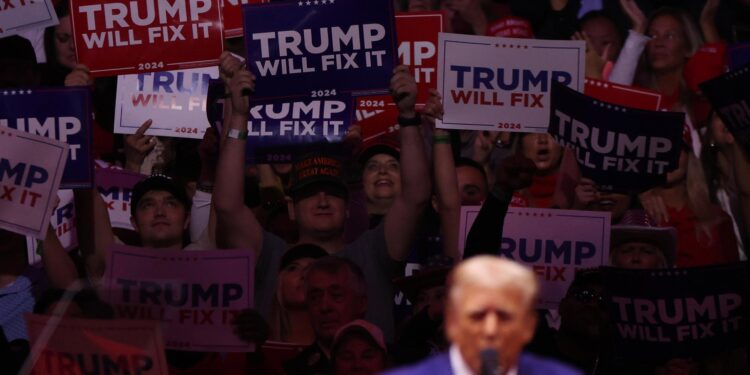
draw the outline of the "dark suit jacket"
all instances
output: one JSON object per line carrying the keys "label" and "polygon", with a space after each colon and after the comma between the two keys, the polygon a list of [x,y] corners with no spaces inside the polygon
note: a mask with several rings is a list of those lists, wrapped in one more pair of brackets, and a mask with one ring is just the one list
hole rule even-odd
{"label": "dark suit jacket", "polygon": [[[531,354],[523,353],[520,358],[518,364],[518,375],[583,375],[580,371],[556,361],[542,358]],[[383,375],[453,375],[448,353],[444,353],[439,355],[429,358],[415,365],[407,367],[403,367],[386,373]]]}

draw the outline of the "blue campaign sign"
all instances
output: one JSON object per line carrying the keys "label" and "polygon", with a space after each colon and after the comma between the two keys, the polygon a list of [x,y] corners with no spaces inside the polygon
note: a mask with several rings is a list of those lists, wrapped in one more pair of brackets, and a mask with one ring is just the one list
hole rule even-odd
{"label": "blue campaign sign", "polygon": [[738,142],[744,147],[746,151],[750,151],[750,63],[743,67],[723,74],[713,79],[700,84],[701,89],[708,98],[719,116]]}
{"label": "blue campaign sign", "polygon": [[286,97],[296,95],[314,95],[328,91],[367,93],[385,93],[389,86],[390,78],[398,57],[397,53],[393,2],[389,0],[327,0],[303,1],[299,0],[243,7],[243,14],[248,67],[256,76],[256,95],[260,98]]}
{"label": "blue campaign sign", "polygon": [[67,87],[65,88],[19,89],[4,89],[0,91],[0,126],[7,127],[61,141],[69,145],[69,153],[61,183],[59,188],[87,188],[92,186],[93,177],[92,144],[92,120],[91,101],[89,89],[84,87]]}
{"label": "blue campaign sign", "polygon": [[681,149],[684,119],[684,113],[650,111],[628,108],[605,102],[586,96],[555,82],[552,86],[552,90],[549,133],[563,146],[571,148],[574,152],[583,176],[592,179],[599,187],[600,191],[631,192],[640,192],[664,183],[666,179],[666,173],[677,168]]}
{"label": "blue campaign sign", "polygon": [[[294,156],[313,149],[319,150],[342,142],[352,121],[354,101],[349,93],[321,98],[314,98],[307,96],[279,99],[252,100],[248,123],[247,159],[262,163],[291,163]],[[332,146],[331,152],[338,147]]]}
{"label": "blue campaign sign", "polygon": [[744,346],[748,343],[748,314],[750,310],[750,286],[748,282],[747,262],[717,266],[680,269],[634,270],[604,267],[603,278],[612,325],[616,356],[627,363],[645,363],[660,364],[672,358],[698,358]]}
{"label": "blue campaign sign", "polygon": [[739,43],[730,45],[727,49],[727,53],[729,62],[729,66],[730,70],[736,70],[741,67],[745,65],[750,64],[750,42]]}
{"label": "blue campaign sign", "polygon": [[[251,98],[248,119],[248,134],[246,160],[249,164],[260,163],[291,163],[295,156],[312,151],[338,154],[344,151],[341,145],[353,120],[355,100],[351,94],[341,93],[325,97],[299,96],[275,99],[259,99]],[[224,113],[225,99],[221,97],[224,91],[224,84],[219,80],[210,80],[209,87],[207,114],[208,122],[221,133],[224,125]]]}

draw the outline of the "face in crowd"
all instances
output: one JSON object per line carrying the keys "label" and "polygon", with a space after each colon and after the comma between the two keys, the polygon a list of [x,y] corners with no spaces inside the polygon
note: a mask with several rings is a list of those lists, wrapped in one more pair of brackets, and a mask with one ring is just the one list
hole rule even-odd
{"label": "face in crowd", "polygon": [[303,195],[295,201],[293,216],[297,222],[299,227],[300,235],[306,235],[318,238],[328,238],[340,235],[343,230],[345,222],[347,218],[347,203],[342,194],[334,189],[329,189],[323,185],[318,187],[309,193]]}
{"label": "face in crowd", "polygon": [[334,355],[334,364],[335,374],[340,375],[371,375],[380,373],[386,368],[386,356],[382,349],[378,347],[376,343],[364,333],[352,332],[343,337],[337,345]]}
{"label": "face in crowd", "polygon": [[448,303],[445,314],[445,328],[448,339],[457,346],[464,360],[475,373],[479,373],[481,366],[481,352],[486,349],[494,349],[498,354],[501,366],[507,369],[515,365],[523,347],[532,339],[535,328],[536,317],[533,307],[536,291],[536,280],[531,272],[516,263],[509,267],[491,263],[513,263],[509,261],[480,255],[460,264],[451,276]]}
{"label": "face in crowd", "polygon": [[648,28],[647,33],[651,38],[647,45],[647,60],[652,70],[656,72],[665,71],[670,71],[682,67],[685,63],[690,55],[690,51],[689,42],[685,31],[685,27],[680,20],[671,15],[666,14],[657,17],[653,19]]}
{"label": "face in crowd", "polygon": [[54,42],[57,60],[63,66],[70,69],[74,68],[76,64],[75,48],[72,33],[72,29],[70,16],[66,16],[59,18],[59,23],[54,30]]}
{"label": "face in crowd", "polygon": [[550,134],[546,133],[527,133],[522,136],[521,145],[522,155],[533,161],[540,175],[544,175],[552,173],[556,171],[560,163],[562,154],[562,149]]}
{"label": "face in crowd", "polygon": [[421,310],[427,307],[429,317],[435,320],[443,316],[446,299],[446,290],[445,286],[436,286],[421,290],[418,294],[413,308],[415,312],[423,311]]}
{"label": "face in crowd", "polygon": [[279,285],[281,302],[285,307],[295,309],[305,309],[305,276],[309,267],[316,259],[310,258],[301,258],[293,261],[281,270],[279,276]]}
{"label": "face in crowd", "polygon": [[135,211],[135,215],[131,218],[131,223],[140,236],[144,246],[158,248],[169,247],[182,243],[183,232],[189,228],[189,213],[184,204],[168,191],[153,190],[144,194],[139,201]]}
{"label": "face in crowd", "polygon": [[330,344],[339,329],[350,322],[363,317],[366,311],[366,297],[362,283],[357,281],[352,271],[347,267],[343,266],[332,272],[311,268],[307,275],[306,300],[308,311],[313,328],[319,341]]}
{"label": "face in crowd", "polygon": [[597,211],[606,211],[611,213],[612,222],[615,223],[619,221],[631,205],[631,200],[630,195],[610,192],[600,192],[595,200],[590,203],[587,207],[588,210]]}
{"label": "face in crowd", "polygon": [[486,199],[488,192],[488,184],[483,174],[477,168],[466,165],[456,167],[457,178],[462,205],[480,205]]}
{"label": "face in crowd", "polygon": [[666,267],[666,260],[663,253],[659,247],[652,243],[639,241],[627,242],[619,245],[614,248],[612,254],[612,266],[631,269],[654,269]]}
{"label": "face in crowd", "polygon": [[363,188],[368,201],[394,200],[401,190],[400,162],[390,154],[375,154],[366,162],[362,176]]}

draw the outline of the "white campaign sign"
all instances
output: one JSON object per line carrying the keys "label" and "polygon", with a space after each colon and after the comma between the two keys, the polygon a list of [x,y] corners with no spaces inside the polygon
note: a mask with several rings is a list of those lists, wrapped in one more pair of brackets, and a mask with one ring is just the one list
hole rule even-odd
{"label": "white campaign sign", "polygon": [[[49,222],[55,231],[62,246],[66,251],[70,251],[78,246],[78,241],[76,225],[76,217],[73,190],[66,189],[57,191],[57,195],[60,200],[57,206],[53,211]],[[28,263],[33,265],[41,262],[41,251],[42,241],[28,236],[26,238]]]}
{"label": "white campaign sign", "polygon": [[104,202],[107,207],[112,228],[118,228],[132,230],[134,229],[130,221],[131,213],[130,203],[132,188],[140,181],[146,178],[146,176],[128,171],[114,168],[98,168],[95,172],[95,185]]}
{"label": "white campaign sign", "polygon": [[584,90],[585,64],[585,45],[583,41],[562,41],[506,38],[439,33],[438,72],[438,90],[443,97],[444,113],[443,120],[438,122],[438,127],[452,129],[527,132],[547,132],[550,114],[550,88],[553,80],[563,83],[580,92]]}
{"label": "white campaign sign", "polygon": [[115,118],[115,134],[134,134],[146,120],[151,119],[153,122],[146,134],[171,137],[202,139],[206,129],[210,126],[206,117],[207,96],[209,80],[219,78],[217,67],[202,68],[118,76]]}
{"label": "white campaign sign", "polygon": [[0,128],[0,188],[0,228],[39,239],[44,239],[50,219],[50,213],[55,202],[54,196],[57,192],[68,155],[68,145],[62,142],[8,128]]}
{"label": "white campaign sign", "polygon": [[[545,309],[558,309],[560,301],[564,296],[574,277],[577,269],[598,267],[609,263],[610,212],[525,208],[510,208],[504,220],[501,245],[496,254],[515,260],[530,267],[539,278],[541,289],[537,307]],[[480,210],[480,206],[462,206],[459,233],[459,251],[463,255],[465,243],[472,225]]]}
{"label": "white campaign sign", "polygon": [[59,22],[51,0],[3,0],[0,4],[0,38],[18,34],[26,30],[37,29],[42,29],[51,26],[57,25]]}

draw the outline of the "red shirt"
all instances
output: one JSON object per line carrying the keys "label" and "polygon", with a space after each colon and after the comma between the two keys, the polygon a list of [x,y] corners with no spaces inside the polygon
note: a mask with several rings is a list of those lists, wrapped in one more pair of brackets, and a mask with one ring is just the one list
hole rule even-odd
{"label": "red shirt", "polygon": [[704,230],[696,228],[696,217],[690,208],[686,204],[682,209],[678,210],[667,206],[670,221],[661,224],[662,227],[673,227],[677,230],[678,242],[678,247],[676,263],[677,267],[691,267],[712,265],[729,263],[738,261],[738,255],[736,238],[732,226],[731,218],[718,207],[713,207],[721,218],[718,223],[712,225],[707,234]]}
{"label": "red shirt", "polygon": [[[701,95],[699,84],[709,80],[723,73],[727,64],[726,57],[726,50],[727,46],[726,42],[721,41],[716,43],[708,43],[702,46],[688,61],[685,66],[683,73],[684,78],[689,90],[694,93],[699,94],[692,98],[690,104],[693,117],[697,121],[696,128],[701,127],[706,120],[711,109],[711,106],[707,99]],[[662,93],[662,108],[672,110],[674,106],[679,100],[679,89],[672,93]]]}
{"label": "red shirt", "polygon": [[531,186],[528,188],[521,191],[515,191],[511,200],[510,207],[522,207],[545,208],[550,208],[552,204],[556,188],[559,172],[558,172],[545,176],[533,176]]}

